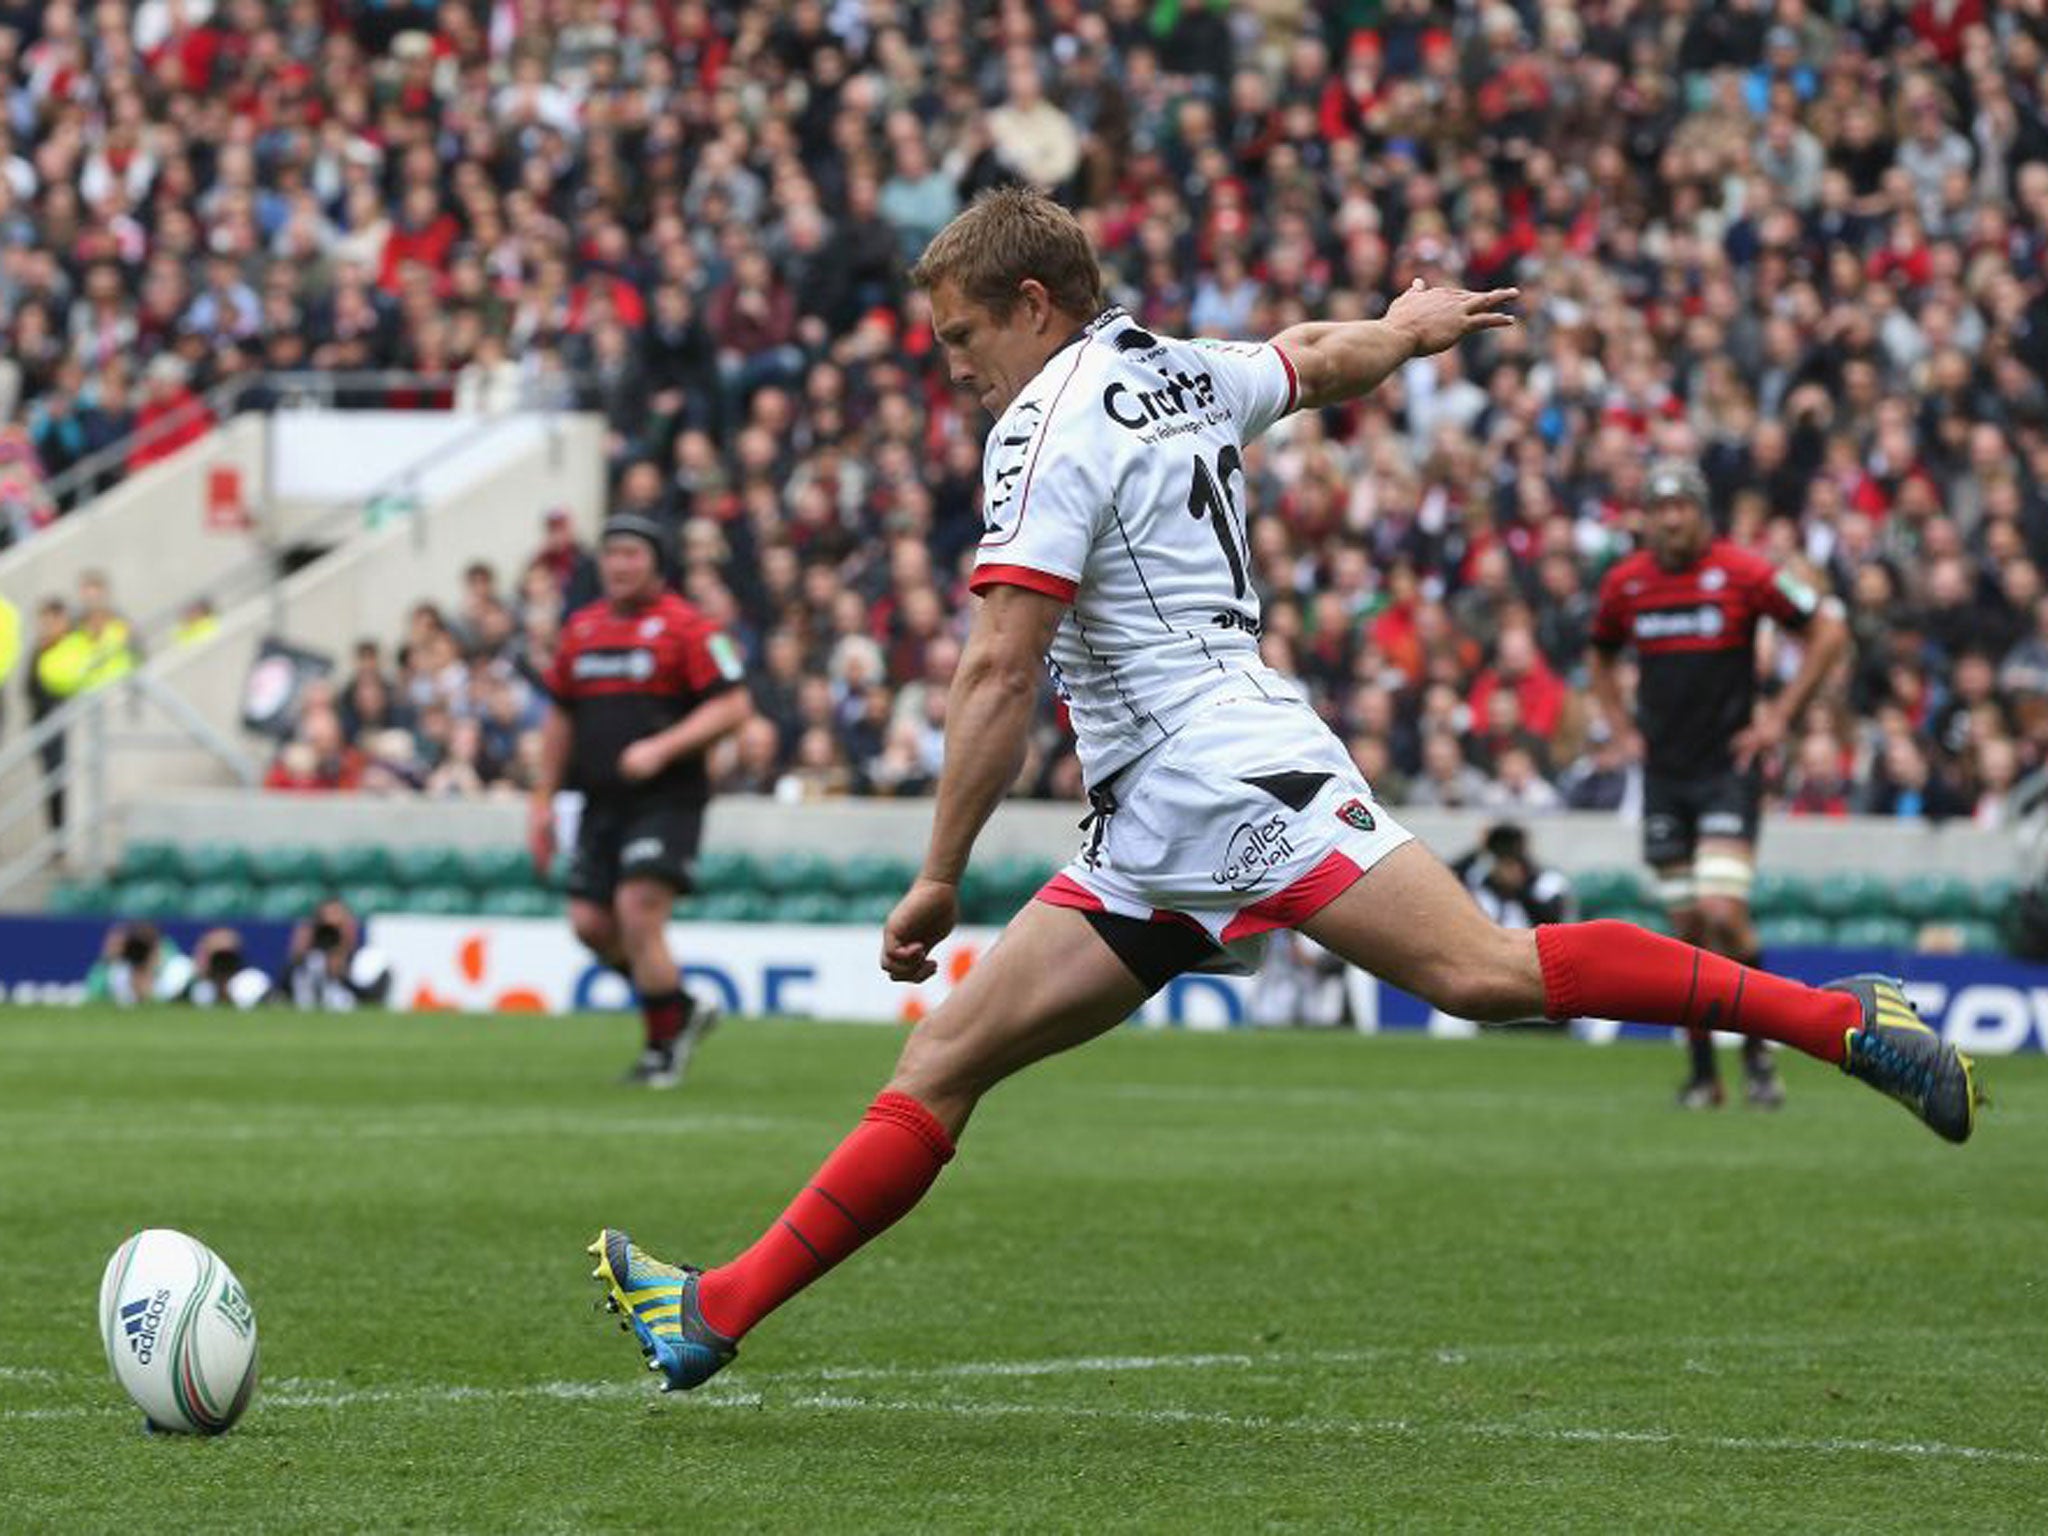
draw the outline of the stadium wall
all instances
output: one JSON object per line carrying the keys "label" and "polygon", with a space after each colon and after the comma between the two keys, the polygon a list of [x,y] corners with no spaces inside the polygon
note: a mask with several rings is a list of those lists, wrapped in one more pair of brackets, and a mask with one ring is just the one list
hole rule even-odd
{"label": "stadium wall", "polygon": [[[889,983],[877,968],[875,932],[862,926],[677,923],[668,935],[690,988],[736,1013],[905,1024],[920,1018],[966,976],[997,935],[994,928],[963,927],[938,950],[939,975],[915,988]],[[583,952],[563,923],[538,920],[395,916],[372,919],[368,940],[392,962],[394,1007],[420,1012],[616,1011],[632,1005],[626,982]],[[2048,1050],[2048,966],[1989,958],[1828,949],[1787,949],[1771,954],[1773,969],[1812,983],[1863,969],[1900,975],[1921,1014],[1960,1048],[1987,1055]],[[0,1000],[21,1004],[76,1001],[107,925],[95,919],[0,918]],[[1214,1030],[1247,1026],[1254,1014],[1253,982],[1237,977],[1193,975],[1179,978],[1146,1004],[1136,1021],[1147,1026]],[[1469,1038],[1478,1030],[1358,971],[1344,975],[1350,1027],[1363,1031]],[[1594,1044],[1629,1038],[1672,1041],[1672,1031],[1606,1021],[1577,1021],[1571,1033]],[[283,955],[285,924],[240,924],[250,955],[271,964]],[[166,930],[189,947],[202,925],[173,922]]]}
{"label": "stadium wall", "polygon": [[[993,927],[962,927],[934,953],[939,973],[921,986],[889,982],[879,969],[876,932],[865,926],[676,923],[668,934],[688,987],[734,1013],[910,1024],[937,1005],[968,973],[998,935]],[[372,920],[369,940],[391,960],[394,1006],[416,1010],[509,1011],[615,1010],[631,1005],[626,982],[585,953],[563,922],[398,916]],[[1963,1049],[1992,1055],[2048,1049],[2048,966],[1988,958],[1831,949],[1785,949],[1771,954],[1772,970],[1815,985],[1860,970],[1900,976],[1921,1014]],[[1200,974],[1179,977],[1146,1003],[1136,1018],[1141,1024],[1215,1030],[1246,1026],[1254,1016],[1252,979]],[[1350,1026],[1362,1032],[1424,1033],[1449,1039],[1475,1036],[1479,1027],[1441,1012],[1359,970],[1344,973]],[[1587,1019],[1573,1024],[1573,1035],[1596,1044],[1630,1038],[1675,1041],[1671,1029]]]}

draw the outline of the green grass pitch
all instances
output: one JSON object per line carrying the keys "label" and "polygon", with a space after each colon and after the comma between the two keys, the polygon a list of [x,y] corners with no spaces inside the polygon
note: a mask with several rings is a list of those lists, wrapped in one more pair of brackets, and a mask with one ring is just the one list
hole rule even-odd
{"label": "green grass pitch", "polygon": [[[1241,1531],[1253,1529],[2032,1532],[2048,1529],[2048,1061],[1989,1061],[1993,1105],[1971,1146],[1951,1149],[1856,1083],[1792,1060],[1785,1112],[1684,1116],[1668,1107],[1679,1053],[1512,1037],[1459,1044],[1310,1034],[1121,1034],[1030,1073],[989,1099],[931,1200],[905,1224],[766,1324],[706,1392],[660,1399],[630,1342],[598,1311],[583,1248],[599,1224],[623,1225],[661,1254],[716,1261],[750,1238],[857,1116],[894,1057],[892,1030],[774,1023],[732,1025],[708,1045],[686,1090],[654,1096],[610,1085],[633,1044],[624,1021],[138,1014],[0,1009],[0,1531]],[[129,1231],[177,1225],[216,1245],[249,1287],[261,1321],[265,1385],[244,1424],[217,1442],[149,1438],[105,1372],[93,1319],[101,1265]]]}

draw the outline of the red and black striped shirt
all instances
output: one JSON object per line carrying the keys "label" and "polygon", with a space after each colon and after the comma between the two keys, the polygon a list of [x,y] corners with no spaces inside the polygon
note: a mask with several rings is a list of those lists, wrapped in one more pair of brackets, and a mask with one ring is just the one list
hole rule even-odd
{"label": "red and black striped shirt", "polygon": [[1819,607],[1817,594],[1764,559],[1718,538],[1694,564],[1679,572],[1664,571],[1647,552],[1636,552],[1611,568],[1602,582],[1592,627],[1592,643],[1610,653],[1632,646],[1638,657],[1637,719],[1644,739],[1648,771],[1662,776],[1699,777],[1726,771],[1732,765],[1731,740],[1750,723],[1757,693],[1756,629],[1765,616],[1793,631],[1803,629]]}
{"label": "red and black striped shirt", "polygon": [[575,611],[565,624],[556,655],[543,681],[549,693],[570,718],[572,739],[567,786],[597,795],[632,792],[700,800],[708,797],[708,781],[701,753],[677,760],[654,780],[628,786],[617,769],[620,755],[633,742],[670,727],[710,697],[740,684],[744,673],[736,645],[705,616],[674,593],[666,592],[648,604],[621,611],[603,599]]}

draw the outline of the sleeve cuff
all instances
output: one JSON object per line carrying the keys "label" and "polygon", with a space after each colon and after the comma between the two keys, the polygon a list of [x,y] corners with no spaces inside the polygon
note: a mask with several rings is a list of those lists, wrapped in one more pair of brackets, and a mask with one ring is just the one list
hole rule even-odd
{"label": "sleeve cuff", "polygon": [[1064,603],[1071,603],[1077,594],[1078,584],[1074,580],[1030,567],[1013,564],[985,564],[976,568],[969,580],[969,590],[980,595],[991,587],[1002,585],[1015,586],[1053,597]]}
{"label": "sleeve cuff", "polygon": [[1297,372],[1291,359],[1285,351],[1276,344],[1272,345],[1286,372],[1288,383],[1288,400],[1283,414],[1292,413],[1300,404],[1300,391]]}

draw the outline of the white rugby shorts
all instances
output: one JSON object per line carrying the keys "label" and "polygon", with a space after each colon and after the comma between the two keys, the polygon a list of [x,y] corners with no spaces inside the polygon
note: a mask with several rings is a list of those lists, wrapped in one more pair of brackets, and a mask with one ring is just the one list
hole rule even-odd
{"label": "white rugby shorts", "polygon": [[1115,807],[1080,854],[1036,894],[1047,904],[1196,926],[1240,967],[1257,968],[1265,933],[1306,921],[1411,836],[1381,805],[1342,744],[1312,710],[1300,700],[1250,698],[1225,701],[1204,712],[1118,773],[1108,786]]}

